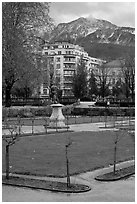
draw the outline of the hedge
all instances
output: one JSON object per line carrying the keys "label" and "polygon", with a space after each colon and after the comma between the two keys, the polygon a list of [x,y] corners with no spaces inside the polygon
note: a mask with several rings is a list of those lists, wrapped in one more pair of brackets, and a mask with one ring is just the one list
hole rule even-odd
{"label": "hedge", "polygon": [[[129,107],[99,107],[85,108],[81,108],[73,107],[73,105],[69,105],[71,106],[64,106],[62,110],[63,114],[66,115],[72,115],[91,116],[102,116],[106,115],[110,116],[114,115],[121,116],[135,116],[135,108],[133,107],[127,108]],[[32,117],[47,116],[47,117],[51,116],[52,111],[52,107],[49,105],[45,107],[35,107],[31,106],[21,107],[15,107],[7,108],[3,107],[2,112],[2,116],[4,120],[4,117],[17,117],[19,116],[23,118],[24,117]]]}
{"label": "hedge", "polygon": [[26,117],[29,118],[27,117],[43,116],[50,116],[52,112],[52,108],[50,106],[42,107],[31,107],[33,106],[29,107],[27,106],[25,107],[13,107],[7,108],[3,107],[2,112],[2,117],[4,120],[4,117],[18,117],[18,116],[22,117]]}
{"label": "hedge", "polygon": [[72,112],[73,115],[77,115],[92,116],[102,116],[106,115],[110,116],[114,115],[121,116],[135,116],[135,108],[133,107],[127,108],[129,107],[119,107],[121,108],[117,107],[93,107],[91,108],[74,108]]}

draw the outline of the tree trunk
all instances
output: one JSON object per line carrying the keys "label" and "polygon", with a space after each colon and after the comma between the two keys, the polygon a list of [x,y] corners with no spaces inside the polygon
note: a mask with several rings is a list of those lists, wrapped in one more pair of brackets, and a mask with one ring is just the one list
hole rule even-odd
{"label": "tree trunk", "polygon": [[132,102],[134,102],[134,98],[135,94],[134,93],[134,85],[132,83],[131,92]]}
{"label": "tree trunk", "polygon": [[6,86],[5,95],[5,105],[6,107],[10,107],[11,105],[11,90],[12,86]]}
{"label": "tree trunk", "polygon": [[6,179],[9,179],[9,145],[6,145]]}
{"label": "tree trunk", "polygon": [[67,146],[66,148],[66,158],[67,172],[67,187],[70,187],[70,181],[69,168],[69,164],[67,152]]}

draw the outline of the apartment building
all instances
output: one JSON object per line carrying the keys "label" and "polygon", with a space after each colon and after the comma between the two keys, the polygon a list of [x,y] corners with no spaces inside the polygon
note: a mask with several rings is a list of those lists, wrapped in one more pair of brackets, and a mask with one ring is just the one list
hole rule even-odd
{"label": "apartment building", "polygon": [[43,50],[43,56],[47,56],[47,65],[45,69],[48,74],[45,75],[48,76],[46,83],[43,80],[40,91],[40,96],[43,97],[48,97],[51,83],[53,83],[53,85],[57,85],[62,91],[62,97],[73,97],[72,88],[72,78],[76,69],[77,69],[77,65],[81,57],[81,55],[85,63],[87,69],[88,77],[92,69],[98,71],[97,67],[103,63],[103,61],[99,59],[88,56],[88,53],[84,51],[84,48],[79,46],[80,45],[75,45],[70,43],[64,42],[57,42],[53,44],[46,43]]}

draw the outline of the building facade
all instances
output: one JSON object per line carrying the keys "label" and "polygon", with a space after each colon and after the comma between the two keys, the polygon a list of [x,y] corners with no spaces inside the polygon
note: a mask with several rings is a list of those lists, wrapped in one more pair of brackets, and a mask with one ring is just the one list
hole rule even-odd
{"label": "building facade", "polygon": [[83,47],[69,43],[65,42],[57,42],[53,44],[46,43],[44,47],[42,55],[43,54],[47,59],[47,66],[45,66],[46,75],[47,77],[46,82],[43,80],[40,91],[40,96],[43,97],[48,97],[50,92],[51,86],[52,85],[57,85],[60,90],[61,88],[62,92],[62,97],[66,98],[73,97],[72,88],[72,80],[74,73],[77,68],[78,63],[81,57],[84,60],[88,75],[89,78],[91,70],[98,71],[98,66],[100,66],[104,61],[100,59],[94,58],[89,56],[87,52],[85,52]]}

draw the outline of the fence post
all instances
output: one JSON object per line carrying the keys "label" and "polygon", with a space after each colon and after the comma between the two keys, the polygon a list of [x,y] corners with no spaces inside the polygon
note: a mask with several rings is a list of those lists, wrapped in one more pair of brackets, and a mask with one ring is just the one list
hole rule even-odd
{"label": "fence post", "polygon": [[56,120],[56,132],[58,132],[58,129],[57,124],[58,118],[54,119]]}
{"label": "fence post", "polygon": [[68,153],[68,149],[67,149],[69,146],[70,145],[66,145],[66,160],[67,172],[67,188],[71,187],[70,186],[70,179],[69,168],[69,164]]}
{"label": "fence post", "polygon": [[34,133],[34,118],[32,118],[32,136]]}
{"label": "fence post", "polygon": [[68,123],[68,112],[67,115],[67,132],[69,128]]}
{"label": "fence post", "polygon": [[106,112],[107,108],[105,108],[104,116],[105,122],[105,129],[107,126],[107,110]]}
{"label": "fence post", "polygon": [[115,113],[113,113],[113,125],[115,128]]}
{"label": "fence post", "polygon": [[45,126],[44,124],[45,130],[46,135],[47,133],[47,118],[43,119],[45,120]]}
{"label": "fence post", "polygon": [[6,145],[6,179],[9,179],[9,145],[10,144]]}
{"label": "fence post", "polygon": [[18,129],[19,132],[19,136],[21,133],[21,119],[19,115],[18,115],[17,120],[18,118],[19,131]]}
{"label": "fence post", "polygon": [[76,123],[76,112],[75,114],[75,125]]}

